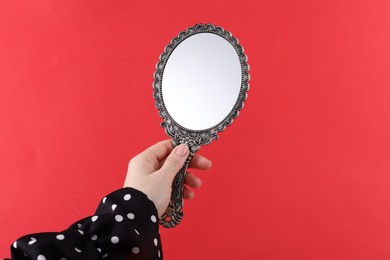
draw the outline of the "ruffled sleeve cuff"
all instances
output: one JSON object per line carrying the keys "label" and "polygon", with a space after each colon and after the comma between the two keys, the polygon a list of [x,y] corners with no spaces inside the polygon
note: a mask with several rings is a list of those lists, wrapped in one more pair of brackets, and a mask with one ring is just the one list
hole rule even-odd
{"label": "ruffled sleeve cuff", "polygon": [[81,220],[72,225],[67,229],[61,232],[55,233],[43,233],[27,235],[17,240],[11,247],[11,251],[12,259],[16,260],[21,259],[36,259],[40,260],[57,259],[92,259],[162,259],[162,249],[159,231],[157,210],[154,204],[144,193],[132,188],[123,188],[112,193],[103,198],[98,207],[94,215]]}

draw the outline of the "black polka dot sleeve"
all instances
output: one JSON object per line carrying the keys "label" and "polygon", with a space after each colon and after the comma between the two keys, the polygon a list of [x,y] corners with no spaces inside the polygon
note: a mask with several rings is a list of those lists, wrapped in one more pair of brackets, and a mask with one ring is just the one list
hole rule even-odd
{"label": "black polka dot sleeve", "polygon": [[21,238],[14,242],[11,246],[11,255],[13,260],[31,259],[42,260],[49,260],[53,259],[60,260],[67,260],[122,259],[162,259],[162,250],[159,232],[157,210],[153,202],[143,193],[137,190],[130,188],[123,188],[112,193],[105,197],[100,203],[94,215],[81,220],[72,225],[67,229],[61,232],[55,233],[41,233],[28,235]]}

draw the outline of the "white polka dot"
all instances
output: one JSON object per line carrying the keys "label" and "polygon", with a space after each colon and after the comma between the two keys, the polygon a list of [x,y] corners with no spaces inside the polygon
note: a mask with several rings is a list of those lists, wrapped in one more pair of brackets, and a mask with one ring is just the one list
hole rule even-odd
{"label": "white polka dot", "polygon": [[158,256],[160,259],[161,255],[160,250],[158,250]]}
{"label": "white polka dot", "polygon": [[120,215],[116,215],[115,218],[116,221],[119,222],[123,221],[123,217]]}
{"label": "white polka dot", "polygon": [[46,260],[46,257],[43,255],[38,255],[37,260]]}
{"label": "white polka dot", "polygon": [[60,260],[68,260],[64,257],[61,257]]}
{"label": "white polka dot", "polygon": [[92,222],[95,222],[98,218],[98,216],[94,215],[96,216],[94,216],[91,218]]}
{"label": "white polka dot", "polygon": [[77,224],[78,228],[80,229],[82,226],[82,224]]}
{"label": "white polka dot", "polygon": [[60,234],[56,236],[56,239],[59,240],[64,240],[65,236],[62,234]]}
{"label": "white polka dot", "polygon": [[104,197],[102,201],[103,205],[106,201],[107,197]]}
{"label": "white polka dot", "polygon": [[113,244],[117,244],[119,242],[119,238],[117,236],[113,236],[112,238],[111,236],[111,241]]}
{"label": "white polka dot", "polygon": [[134,219],[135,217],[136,216],[132,213],[128,213],[127,216],[129,219]]}
{"label": "white polka dot", "polygon": [[140,251],[141,250],[137,247],[133,247],[135,248],[132,248],[132,253],[134,254],[138,254]]}
{"label": "white polka dot", "polygon": [[27,243],[30,245],[34,244],[37,240],[35,239],[37,238],[31,237],[29,242]]}
{"label": "white polka dot", "polygon": [[116,209],[117,205],[115,204],[114,203],[111,207],[113,211]]}
{"label": "white polka dot", "polygon": [[157,246],[158,245],[158,241],[156,237],[154,240],[154,245]]}
{"label": "white polka dot", "polygon": [[155,215],[152,215],[151,217],[151,221],[155,223],[156,223],[157,220]]}
{"label": "white polka dot", "polygon": [[17,242],[16,240],[13,244],[13,246],[16,250],[17,248]]}
{"label": "white polka dot", "polygon": [[108,253],[106,253],[106,254],[101,257],[104,258],[108,257]]}
{"label": "white polka dot", "polygon": [[81,253],[82,251],[79,249],[75,247],[76,248],[74,248],[77,253]]}
{"label": "white polka dot", "polygon": [[127,201],[131,199],[131,195],[129,194],[127,194],[124,196],[124,200]]}
{"label": "white polka dot", "polygon": [[140,232],[139,234],[138,230],[134,229],[135,233],[138,235],[140,235]]}
{"label": "white polka dot", "polygon": [[96,241],[98,237],[96,234],[92,236],[91,239],[91,240]]}
{"label": "white polka dot", "polygon": [[101,253],[101,249],[99,248],[97,248],[97,250],[100,254]]}

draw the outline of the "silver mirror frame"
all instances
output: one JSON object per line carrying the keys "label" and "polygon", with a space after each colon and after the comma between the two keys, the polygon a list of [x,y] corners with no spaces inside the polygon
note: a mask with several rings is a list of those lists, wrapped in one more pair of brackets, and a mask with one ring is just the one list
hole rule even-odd
{"label": "silver mirror frame", "polygon": [[[176,226],[181,220],[183,216],[182,208],[183,204],[183,187],[186,170],[191,159],[199,149],[201,145],[206,145],[218,139],[218,132],[224,131],[226,127],[232,124],[233,120],[239,115],[239,111],[244,107],[244,102],[247,98],[247,92],[249,89],[249,82],[250,78],[249,71],[249,66],[247,62],[247,57],[244,52],[244,48],[240,45],[238,40],[229,32],[220,27],[210,24],[197,24],[180,33],[165,47],[164,51],[160,56],[160,60],[156,65],[156,70],[154,74],[154,81],[153,85],[154,91],[153,96],[155,100],[155,104],[163,121],[160,125],[165,128],[166,134],[173,138],[173,145],[175,146],[182,143],[186,143],[190,149],[190,155],[184,167],[177,175],[172,185],[172,194],[170,203],[167,210],[160,219],[160,224],[168,228]],[[176,122],[170,115],[166,108],[162,94],[162,81],[165,67],[169,58],[177,46],[186,39],[198,33],[212,33],[218,35],[231,44],[238,56],[241,67],[241,84],[238,97],[231,111],[224,119],[214,126],[203,130],[193,130],[185,128]]]}

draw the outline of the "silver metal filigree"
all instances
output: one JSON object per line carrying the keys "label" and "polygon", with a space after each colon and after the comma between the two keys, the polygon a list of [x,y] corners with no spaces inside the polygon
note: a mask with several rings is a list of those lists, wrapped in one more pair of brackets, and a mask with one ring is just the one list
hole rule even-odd
{"label": "silver metal filigree", "polygon": [[[160,60],[156,65],[156,70],[154,74],[154,81],[153,85],[154,91],[153,96],[155,100],[155,104],[163,121],[161,125],[169,136],[173,138],[173,142],[174,146],[183,143],[188,144],[191,153],[185,164],[176,177],[172,185],[172,194],[170,203],[167,210],[160,219],[160,223],[165,227],[175,227],[182,220],[183,214],[182,210],[183,204],[183,187],[186,170],[192,157],[201,145],[206,145],[218,139],[218,132],[222,131],[234,121],[232,120],[239,115],[239,111],[244,107],[244,102],[247,98],[247,92],[249,89],[249,83],[250,78],[249,71],[249,66],[247,62],[247,57],[244,53],[244,49],[239,43],[238,39],[229,32],[220,27],[210,24],[197,24],[180,33],[165,47],[164,51],[160,56]],[[199,33],[212,33],[218,35],[223,38],[231,44],[238,55],[241,67],[241,85],[237,101],[228,115],[220,122],[216,125],[210,128],[202,130],[193,130],[185,128],[176,122],[169,114],[165,106],[162,94],[162,80],[165,67],[170,56],[177,46],[185,39]]]}

